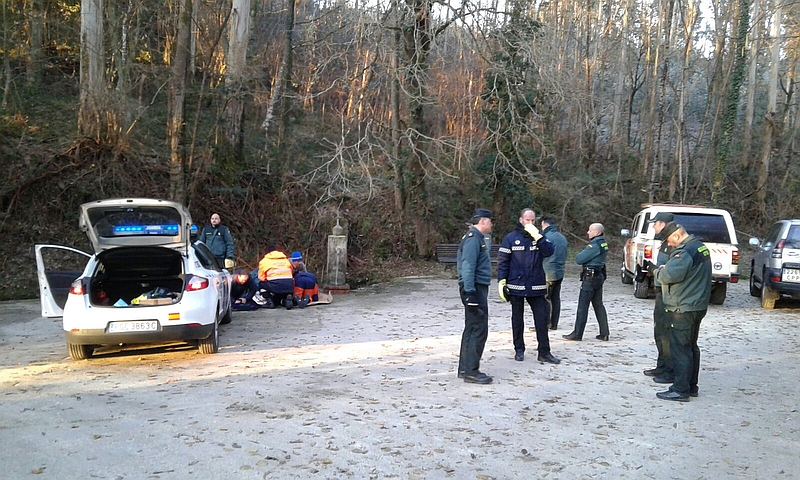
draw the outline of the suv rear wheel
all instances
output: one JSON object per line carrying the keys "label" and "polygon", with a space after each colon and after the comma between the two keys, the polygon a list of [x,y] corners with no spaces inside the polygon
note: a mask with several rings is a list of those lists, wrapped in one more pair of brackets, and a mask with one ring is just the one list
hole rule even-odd
{"label": "suv rear wheel", "polygon": [[751,263],[751,268],[749,280],[749,291],[751,296],[758,297],[762,294],[760,290],[755,283],[755,279],[754,270],[755,270],[754,263]]}
{"label": "suv rear wheel", "polygon": [[621,275],[621,283],[626,285],[630,285],[633,284],[633,278],[628,276],[626,272],[625,267],[624,260],[623,262],[620,269]]}
{"label": "suv rear wheel", "polygon": [[716,305],[722,305],[725,301],[727,289],[727,283],[717,283],[712,286],[710,301],[711,304]]}
{"label": "suv rear wheel", "polygon": [[780,297],[779,293],[772,289],[766,286],[766,272],[762,272],[761,293],[761,305],[763,309],[774,309],[776,300]]}
{"label": "suv rear wheel", "polygon": [[645,279],[645,282],[639,282],[634,280],[634,294],[635,298],[646,299],[649,295],[650,286],[649,279]]}

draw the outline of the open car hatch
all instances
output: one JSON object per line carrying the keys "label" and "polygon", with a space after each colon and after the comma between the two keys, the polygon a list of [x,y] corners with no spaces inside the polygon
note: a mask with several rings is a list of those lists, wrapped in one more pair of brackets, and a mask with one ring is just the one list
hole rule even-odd
{"label": "open car hatch", "polygon": [[112,248],[126,246],[159,246],[183,250],[188,248],[192,222],[191,217],[187,209],[180,203],[162,200],[148,199],[109,199],[82,204],[80,208],[79,226],[87,235],[96,253]]}

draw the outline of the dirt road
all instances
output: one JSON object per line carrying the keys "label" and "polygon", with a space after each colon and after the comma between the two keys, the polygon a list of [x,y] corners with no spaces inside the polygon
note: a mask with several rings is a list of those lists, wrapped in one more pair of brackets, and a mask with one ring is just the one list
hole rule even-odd
{"label": "dirt road", "polygon": [[111,352],[78,363],[67,358],[59,320],[40,318],[36,301],[0,303],[0,477],[12,479],[168,479],[357,478],[439,479],[584,478],[799,478],[800,424],[798,385],[800,381],[800,304],[787,302],[774,311],[763,312],[744,284],[731,286],[725,306],[712,307],[701,328],[702,366],[699,397],[686,404],[660,401],[654,395],[663,388],[640,373],[654,364],[651,314],[654,300],[639,300],[613,276],[605,286],[612,341],[597,342],[593,313],[583,342],[563,342],[574,321],[578,284],[574,275],[564,281],[561,329],[550,336],[554,354],[564,360],[557,367],[535,362],[535,334],[527,333],[528,355],[523,363],[513,361],[509,307],[490,290],[490,335],[481,368],[496,379],[490,387],[465,384],[455,374],[463,315],[454,279],[406,278],[387,286],[336,297],[332,305],[234,314],[233,323],[222,328],[220,354],[204,356],[187,347]]}

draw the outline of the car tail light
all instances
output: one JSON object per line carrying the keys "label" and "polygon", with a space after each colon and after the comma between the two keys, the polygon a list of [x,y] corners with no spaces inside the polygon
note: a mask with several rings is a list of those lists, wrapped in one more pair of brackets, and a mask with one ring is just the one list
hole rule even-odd
{"label": "car tail light", "polygon": [[772,252],[771,257],[774,258],[781,258],[782,256],[782,251],[785,245],[785,241],[786,240],[782,239],[776,245]]}
{"label": "car tail light", "polygon": [[187,285],[186,290],[189,291],[196,291],[204,289],[208,287],[209,283],[208,279],[202,277],[196,276],[191,279]]}
{"label": "car tail light", "polygon": [[85,292],[81,280],[76,280],[76,281],[72,283],[69,293],[75,295],[83,295]]}
{"label": "car tail light", "polygon": [[739,253],[738,249],[733,249],[732,252],[732,259],[731,261],[732,265],[738,265],[739,263]]}
{"label": "car tail light", "polygon": [[652,259],[652,246],[650,245],[645,245],[644,250],[644,258],[647,259]]}

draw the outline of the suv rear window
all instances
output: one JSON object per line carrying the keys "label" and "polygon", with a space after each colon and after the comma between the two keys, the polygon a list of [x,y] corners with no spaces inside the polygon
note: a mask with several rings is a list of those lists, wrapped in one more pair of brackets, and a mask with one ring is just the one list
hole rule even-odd
{"label": "suv rear window", "polygon": [[675,213],[675,222],[683,226],[689,234],[695,235],[698,239],[704,242],[715,243],[731,243],[730,235],[724,218],[720,215],[712,215],[685,213]]}
{"label": "suv rear window", "polygon": [[179,226],[181,222],[181,214],[173,208],[133,207],[124,207],[122,208],[92,209],[89,213],[89,218],[93,227],[99,236],[109,238],[113,237],[144,236],[156,235],[163,236],[174,236],[179,235]]}
{"label": "suv rear window", "polygon": [[800,226],[794,225],[790,227],[785,243],[785,248],[800,249]]}

